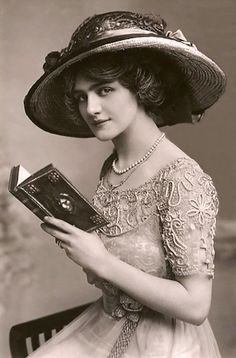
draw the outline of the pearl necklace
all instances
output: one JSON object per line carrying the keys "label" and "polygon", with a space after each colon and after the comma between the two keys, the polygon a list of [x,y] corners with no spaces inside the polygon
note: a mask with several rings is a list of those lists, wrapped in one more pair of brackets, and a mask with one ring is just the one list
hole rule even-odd
{"label": "pearl necklace", "polygon": [[118,183],[117,184],[113,184],[111,183],[109,178],[112,168],[110,168],[110,170],[105,179],[106,181],[106,183],[109,189],[112,190],[116,189],[124,184],[129,178],[136,169],[137,168],[132,168],[134,169],[130,172],[129,173],[125,178]]}
{"label": "pearl necklace", "polygon": [[127,167],[127,168],[120,170],[116,167],[116,163],[117,159],[114,159],[112,163],[112,168],[114,172],[118,175],[121,175],[136,167],[148,159],[152,154],[156,148],[165,136],[165,133],[161,133],[163,134],[158,138],[157,139],[151,147],[142,158],[141,158]]}

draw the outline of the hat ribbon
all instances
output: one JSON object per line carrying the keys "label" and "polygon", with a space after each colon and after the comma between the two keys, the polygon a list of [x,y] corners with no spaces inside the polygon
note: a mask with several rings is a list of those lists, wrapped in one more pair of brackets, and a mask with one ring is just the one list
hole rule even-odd
{"label": "hat ribbon", "polygon": [[[102,32],[104,33],[99,34],[92,40],[90,40],[90,43],[94,42],[100,39],[103,39],[115,36],[123,35],[136,34],[150,34],[157,35],[155,32],[147,30],[131,28],[127,28],[129,29],[121,29],[109,30]],[[166,37],[183,43],[186,45],[193,47],[196,49],[198,48],[192,43],[187,40],[180,29],[179,29],[174,32],[170,31],[170,30],[165,33],[164,37]],[[160,38],[164,35],[159,34]]]}
{"label": "hat ribbon", "polygon": [[[64,48],[61,52],[55,51],[51,52],[46,56],[45,61],[43,68],[46,73],[50,73],[53,68],[58,64],[59,60],[64,52],[74,45],[74,41],[72,40],[71,40],[69,45],[65,50]],[[105,32],[101,35],[97,36],[92,42],[96,41],[100,39],[103,39],[111,37],[115,35],[123,35],[132,33],[133,34],[152,34],[156,35],[154,32],[145,30],[137,29],[120,29],[118,30],[110,30]],[[190,46],[196,49],[198,48],[192,43],[187,40],[180,29],[179,29],[174,32],[170,31],[170,30],[166,32],[164,37],[173,40],[180,42],[188,46]]]}
{"label": "hat ribbon", "polygon": [[170,31],[170,30],[166,32],[165,36],[168,38],[178,41],[179,41],[183,43],[196,49],[198,48],[193,44],[194,43],[189,42],[183,34],[181,30],[179,29],[174,32]]}

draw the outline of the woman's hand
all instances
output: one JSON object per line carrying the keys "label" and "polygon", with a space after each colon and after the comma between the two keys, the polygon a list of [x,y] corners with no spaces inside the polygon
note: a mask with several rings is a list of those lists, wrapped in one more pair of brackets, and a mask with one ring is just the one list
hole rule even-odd
{"label": "woman's hand", "polygon": [[76,263],[84,268],[87,272],[92,272],[96,275],[97,268],[101,265],[104,265],[105,259],[109,254],[96,232],[88,233],[62,220],[57,219],[52,217],[45,217],[44,222],[41,226],[43,230],[55,238],[61,241],[60,247],[64,249],[68,257]]}

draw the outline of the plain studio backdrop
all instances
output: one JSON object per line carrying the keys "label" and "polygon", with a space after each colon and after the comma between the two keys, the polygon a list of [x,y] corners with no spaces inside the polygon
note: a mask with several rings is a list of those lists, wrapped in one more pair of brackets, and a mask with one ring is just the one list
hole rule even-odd
{"label": "plain studio backdrop", "polygon": [[8,337],[9,329],[14,324],[59,311],[93,300],[100,295],[98,290],[88,285],[81,269],[68,259],[65,255],[45,233],[41,232],[38,220],[20,204],[7,193],[6,184],[10,167],[19,163],[32,172],[50,163],[56,164],[90,200],[95,189],[101,164],[111,150],[111,144],[101,143],[93,139],[71,139],[49,134],[40,130],[29,121],[24,112],[23,99],[29,88],[41,75],[45,56],[52,51],[59,50],[66,46],[72,33],[81,21],[88,16],[98,13],[114,10],[127,10],[160,14],[168,22],[168,28],[173,31],[180,28],[188,39],[197,45],[199,49],[217,62],[227,74],[228,86],[225,94],[216,105],[207,112],[203,121],[196,125],[182,125],[164,129],[170,139],[200,163],[203,169],[212,176],[219,194],[220,204],[216,257],[216,271],[210,320],[224,358],[234,357],[235,351],[235,277],[235,256],[232,252],[236,237],[235,229],[236,215],[236,147],[235,143],[236,127],[234,115],[235,105],[235,43],[236,23],[235,18],[236,4],[235,0],[148,0],[144,1],[132,0],[19,0],[1,0],[0,43],[0,92],[1,130],[0,134],[1,152],[0,162],[1,166],[0,179],[1,188],[0,219],[0,318],[1,324],[0,357],[9,358]]}

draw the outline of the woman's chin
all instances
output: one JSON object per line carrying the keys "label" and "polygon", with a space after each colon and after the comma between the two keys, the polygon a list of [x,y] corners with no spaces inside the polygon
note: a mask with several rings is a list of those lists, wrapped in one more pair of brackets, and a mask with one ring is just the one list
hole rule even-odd
{"label": "woman's chin", "polygon": [[93,131],[93,133],[98,140],[103,141],[109,141],[115,138],[116,136],[117,135],[113,135],[115,134],[107,131]]}

